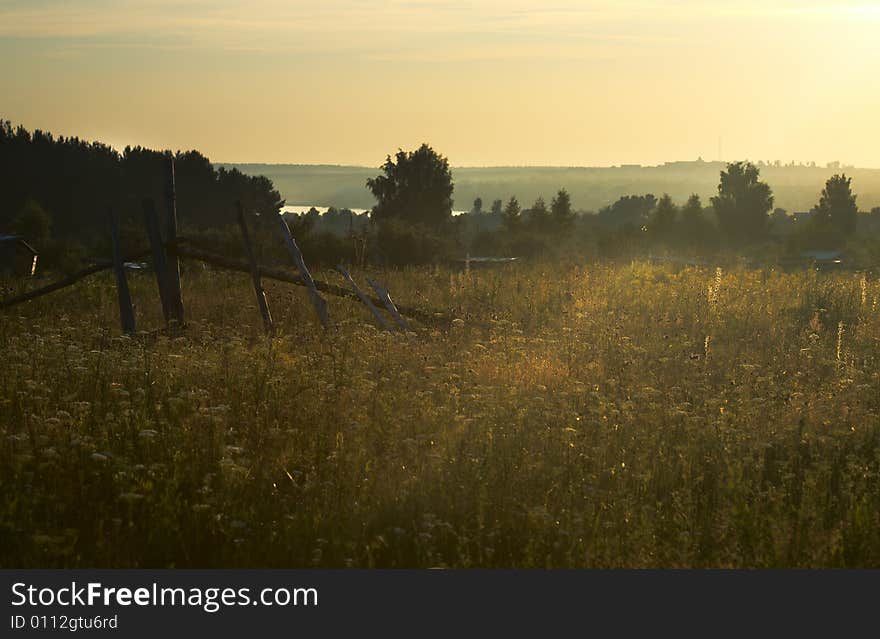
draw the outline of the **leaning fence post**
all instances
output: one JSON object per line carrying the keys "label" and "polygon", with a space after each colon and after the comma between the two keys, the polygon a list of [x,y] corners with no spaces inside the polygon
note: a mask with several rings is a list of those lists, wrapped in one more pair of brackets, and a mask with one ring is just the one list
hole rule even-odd
{"label": "leaning fence post", "polygon": [[404,331],[410,331],[410,327],[400,313],[390,297],[389,293],[384,287],[374,280],[367,278],[368,282],[391,315],[392,315],[400,328]]}
{"label": "leaning fence post", "polygon": [[175,162],[172,156],[167,162],[166,185],[166,202],[167,206],[166,225],[166,241],[169,248],[166,269],[167,289],[170,318],[182,324],[184,319],[184,313],[181,292],[179,261],[176,253],[177,231],[176,189],[175,182]]}
{"label": "leaning fence post", "polygon": [[264,289],[262,288],[261,278],[251,243],[241,203],[238,200],[236,203],[238,223],[242,234],[247,258],[249,263],[253,285],[259,308],[263,321],[266,332],[270,335],[274,334],[274,326],[270,313]]}
{"label": "leaning fence post", "polygon": [[292,258],[299,272],[309,291],[310,297],[320,320],[324,328],[328,328],[330,323],[326,302],[320,295],[304,261],[302,254],[296,243],[284,218],[280,213],[278,218],[285,243]]}
{"label": "leaning fence post", "polygon": [[127,334],[135,333],[136,328],[130,293],[125,274],[120,244],[118,219],[116,211],[111,207],[109,212],[111,236],[113,268],[115,276],[122,331]]}
{"label": "leaning fence post", "polygon": [[154,269],[157,281],[164,318],[167,323],[171,317],[169,305],[169,294],[167,288],[167,269],[165,252],[162,242],[157,213],[152,199],[145,199],[143,203],[144,219],[147,232],[152,251]]}
{"label": "leaning fence post", "polygon": [[383,329],[389,332],[393,332],[392,328],[378,310],[372,302],[360,288],[342,264],[338,264],[336,268],[343,276],[349,284],[358,297],[371,312],[377,321]]}

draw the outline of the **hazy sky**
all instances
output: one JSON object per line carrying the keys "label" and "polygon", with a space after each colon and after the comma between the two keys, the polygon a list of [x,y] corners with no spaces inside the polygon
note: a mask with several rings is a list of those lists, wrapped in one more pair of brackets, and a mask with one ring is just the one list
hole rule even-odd
{"label": "hazy sky", "polygon": [[129,143],[176,149],[198,148],[215,161],[318,163],[380,165],[386,154],[427,141],[457,165],[604,165],[718,157],[720,137],[724,159],[842,161],[862,166],[880,167],[880,2],[682,0],[661,2],[538,0],[473,1],[410,0],[406,2],[251,0],[0,0],[0,117],[34,128],[106,141],[120,148]]}

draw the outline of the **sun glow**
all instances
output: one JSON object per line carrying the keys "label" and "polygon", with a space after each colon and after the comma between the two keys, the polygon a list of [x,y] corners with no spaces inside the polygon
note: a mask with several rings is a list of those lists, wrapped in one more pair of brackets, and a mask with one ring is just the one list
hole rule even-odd
{"label": "sun glow", "polygon": [[74,4],[13,1],[0,6],[0,68],[6,87],[2,116],[27,126],[115,142],[201,149],[216,161],[378,164],[389,151],[430,141],[457,165],[603,165],[717,157],[720,137],[725,156],[879,165],[880,131],[873,125],[880,106],[880,89],[874,81],[880,62],[876,38],[880,5],[868,3],[674,1],[561,1],[548,7],[534,1],[451,3],[432,0],[418,3],[387,2],[368,8],[352,0],[283,2],[279,0],[159,2],[88,0]]}

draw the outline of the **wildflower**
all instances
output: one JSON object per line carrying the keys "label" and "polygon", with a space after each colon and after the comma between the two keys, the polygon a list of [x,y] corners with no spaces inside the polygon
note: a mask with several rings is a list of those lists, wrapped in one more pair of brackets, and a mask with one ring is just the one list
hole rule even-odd
{"label": "wildflower", "polygon": [[867,279],[865,274],[862,274],[860,279],[861,299],[861,305],[862,307],[866,306],[867,298]]}

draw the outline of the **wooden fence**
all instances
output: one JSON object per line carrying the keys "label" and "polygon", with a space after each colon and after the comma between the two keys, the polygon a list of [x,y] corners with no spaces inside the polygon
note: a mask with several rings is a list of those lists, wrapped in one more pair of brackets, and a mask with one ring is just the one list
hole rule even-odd
{"label": "wooden fence", "polygon": [[[451,320],[446,314],[393,303],[387,289],[374,280],[366,278],[377,297],[366,295],[342,264],[336,267],[351,288],[344,287],[314,279],[307,268],[301,252],[283,216],[279,215],[279,231],[297,273],[257,264],[243,208],[236,202],[236,212],[246,260],[239,260],[202,249],[178,234],[174,162],[172,157],[166,167],[166,195],[164,229],[152,199],[143,201],[144,224],[150,248],[123,255],[120,247],[118,213],[112,210],[107,213],[112,244],[112,257],[75,272],[51,284],[0,301],[0,309],[12,307],[73,285],[83,279],[104,270],[113,269],[116,283],[121,326],[124,333],[134,333],[136,324],[124,264],[151,257],[166,324],[183,327],[184,323],[184,305],[181,291],[179,262],[181,258],[195,260],[220,268],[250,274],[259,311],[267,334],[274,335],[275,329],[262,279],[269,279],[306,287],[319,321],[325,330],[332,328],[329,311],[323,294],[361,302],[368,308],[382,329],[391,332],[412,330],[404,315],[427,325],[448,326]],[[384,307],[394,321],[393,326],[382,315],[378,307]]]}

